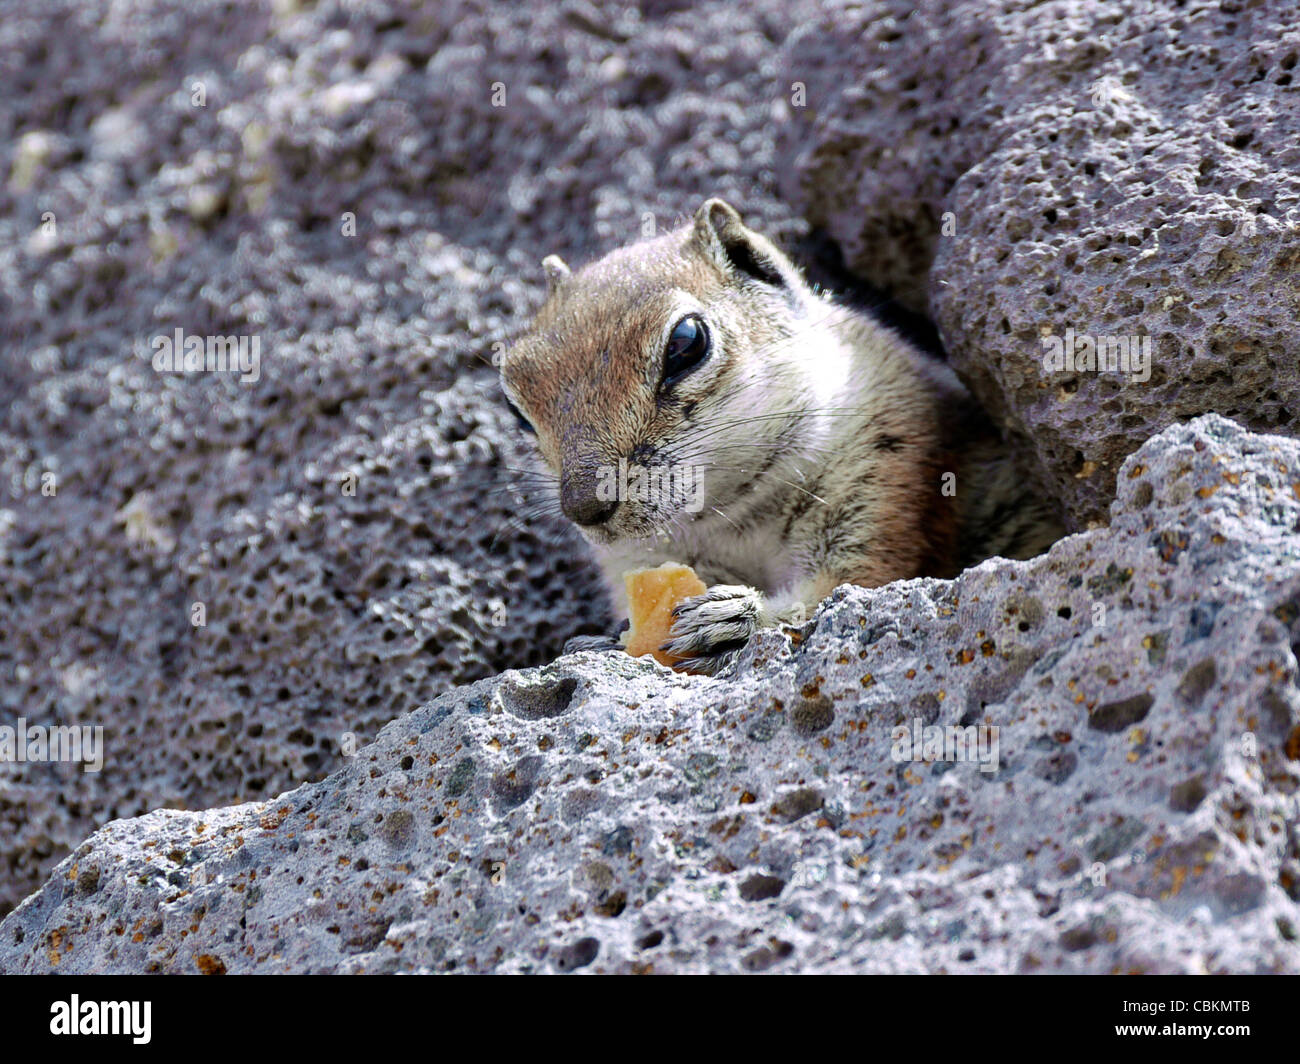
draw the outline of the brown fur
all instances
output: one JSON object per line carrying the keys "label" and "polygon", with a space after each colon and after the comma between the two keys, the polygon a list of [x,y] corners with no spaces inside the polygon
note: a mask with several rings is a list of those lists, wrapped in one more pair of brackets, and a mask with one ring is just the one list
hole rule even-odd
{"label": "brown fur", "polygon": [[[684,228],[612,253],[572,275],[557,258],[546,260],[552,291],[531,328],[506,357],[502,385],[536,428],[539,451],[558,481],[566,513],[591,489],[592,478],[621,459],[667,470],[699,469],[708,507],[689,515],[680,499],[622,500],[608,521],[583,529],[600,555],[617,601],[623,569],[672,559],[694,565],[707,584],[755,588],[771,601],[768,619],[796,602],[808,609],[840,582],[872,586],[923,575],[952,576],[984,549],[1004,541],[1036,553],[1048,545],[1061,529],[950,370],[865,315],[835,307],[812,293],[789,261],[723,202],[711,199]],[[670,388],[662,383],[665,335],[685,313],[705,320],[714,345],[707,361]],[[957,497],[942,493],[944,474],[956,473]],[[986,527],[994,514],[1005,527]]]}

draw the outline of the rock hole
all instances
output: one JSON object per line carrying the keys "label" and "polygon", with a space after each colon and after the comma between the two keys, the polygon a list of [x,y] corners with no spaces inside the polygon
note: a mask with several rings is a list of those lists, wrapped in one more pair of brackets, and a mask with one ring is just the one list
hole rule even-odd
{"label": "rock hole", "polygon": [[567,677],[562,679],[544,678],[532,679],[514,678],[503,681],[498,689],[506,710],[516,717],[527,720],[534,720],[558,717],[568,710],[577,687],[577,678]]}
{"label": "rock hole", "polygon": [[746,879],[739,887],[739,892],[742,899],[751,902],[766,900],[778,897],[784,888],[786,882],[778,877],[762,874],[755,874]]}
{"label": "rock hole", "polygon": [[1106,703],[1089,715],[1088,726],[1095,730],[1107,733],[1117,733],[1145,719],[1154,701],[1150,694],[1144,693],[1123,700]]}

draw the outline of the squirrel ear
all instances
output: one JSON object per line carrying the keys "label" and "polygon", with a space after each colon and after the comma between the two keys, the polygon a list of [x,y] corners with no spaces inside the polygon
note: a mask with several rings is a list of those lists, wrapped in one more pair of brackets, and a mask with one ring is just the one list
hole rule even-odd
{"label": "squirrel ear", "polygon": [[714,197],[706,200],[697,210],[694,217],[696,232],[706,237],[710,231],[719,232],[731,226],[743,227],[743,222],[738,211],[723,199]]}
{"label": "squirrel ear", "polygon": [[548,255],[542,261],[542,266],[547,280],[549,293],[554,293],[571,275],[570,269],[558,255]]}
{"label": "squirrel ear", "polygon": [[744,225],[740,215],[731,205],[719,198],[710,198],[703,203],[694,216],[693,241],[726,272],[740,272],[755,280],[778,287],[791,287],[793,269],[770,242]]}

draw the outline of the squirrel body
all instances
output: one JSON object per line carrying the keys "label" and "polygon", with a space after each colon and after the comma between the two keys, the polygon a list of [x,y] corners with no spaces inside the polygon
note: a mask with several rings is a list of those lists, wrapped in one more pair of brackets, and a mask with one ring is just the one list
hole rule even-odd
{"label": "squirrel body", "polygon": [[530,328],[506,354],[501,384],[517,414],[535,431],[540,455],[556,478],[561,508],[592,545],[617,608],[627,615],[622,573],[670,560],[691,565],[710,590],[678,606],[669,649],[691,657],[681,666],[712,673],[731,661],[757,627],[803,619],[838,584],[878,585],[919,576],[950,577],[989,556],[1030,557],[1048,548],[1064,531],[1017,456],[1007,447],[951,369],[868,315],[815,294],[789,259],[719,198],[702,204],[690,225],[611,253],[574,273],[555,255],[543,261],[551,292]]}

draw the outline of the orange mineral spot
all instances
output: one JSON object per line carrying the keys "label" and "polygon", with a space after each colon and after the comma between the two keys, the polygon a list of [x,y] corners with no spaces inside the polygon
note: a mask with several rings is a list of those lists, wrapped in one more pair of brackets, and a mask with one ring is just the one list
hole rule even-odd
{"label": "orange mineral spot", "polygon": [[625,646],[627,653],[633,656],[651,655],[660,663],[671,666],[682,658],[660,651],[659,647],[669,639],[669,631],[673,622],[672,609],[683,600],[706,592],[706,586],[689,566],[669,562],[655,568],[628,571],[624,576],[629,603],[630,627]]}

